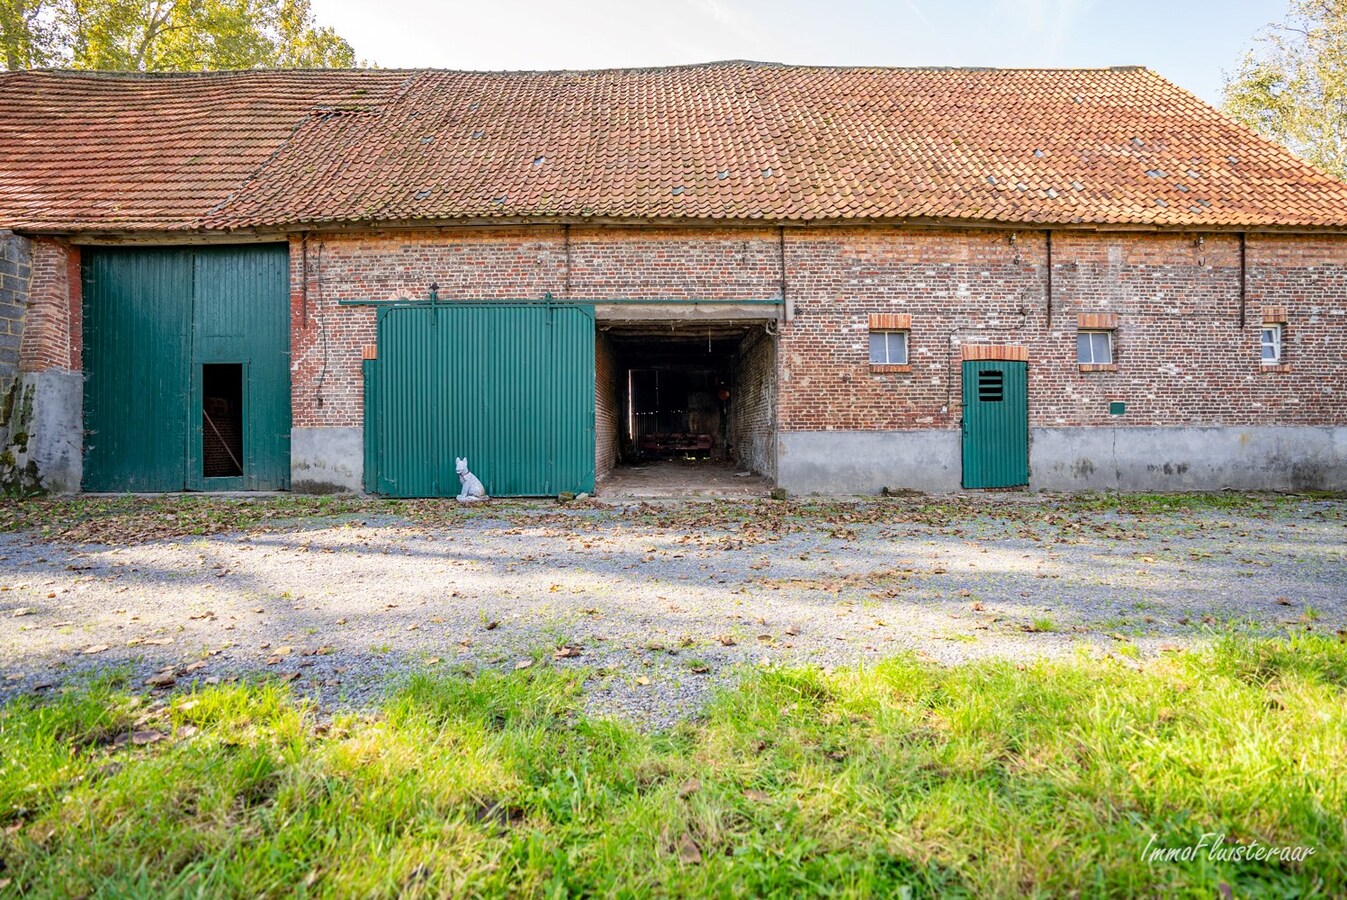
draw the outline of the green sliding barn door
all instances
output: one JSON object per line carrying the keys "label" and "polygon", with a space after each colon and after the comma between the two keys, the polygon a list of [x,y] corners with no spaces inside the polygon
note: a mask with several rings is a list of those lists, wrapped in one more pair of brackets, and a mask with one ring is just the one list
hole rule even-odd
{"label": "green sliding barn door", "polygon": [[288,488],[290,424],[288,249],[284,244],[183,249],[86,248],[83,252],[85,414],[84,490],[95,491],[265,490]]}
{"label": "green sliding barn door", "polygon": [[594,446],[594,323],[592,307],[518,304],[474,305],[448,303],[386,308],[379,313],[377,359],[366,362],[366,488],[371,492],[400,497],[450,497],[460,493],[454,458],[464,456],[491,496],[541,496],[593,490],[595,478]]}
{"label": "green sliding barn door", "polygon": [[1016,361],[964,361],[963,366],[963,423],[962,448],[963,486],[967,488],[999,488],[1025,485],[1028,481],[1027,363]]}

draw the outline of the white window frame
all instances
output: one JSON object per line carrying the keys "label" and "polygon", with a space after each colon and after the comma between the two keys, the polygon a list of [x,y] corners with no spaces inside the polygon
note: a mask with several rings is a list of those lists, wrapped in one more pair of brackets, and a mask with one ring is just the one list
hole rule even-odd
{"label": "white window frame", "polygon": [[[1079,329],[1077,335],[1077,363],[1082,366],[1093,365],[1114,365],[1114,333],[1112,329]],[[1089,349],[1089,358],[1084,360],[1081,356],[1081,345],[1080,338],[1087,335],[1092,336],[1098,334],[1106,335],[1107,359],[1099,360],[1094,358],[1094,343],[1092,339],[1086,342]]]}
{"label": "white window frame", "polygon": [[[1260,332],[1260,362],[1264,365],[1282,365],[1285,325],[1282,323],[1265,323]],[[1273,350],[1273,356],[1269,358],[1265,356],[1264,352],[1270,345]],[[1270,332],[1272,336],[1271,343],[1266,339]]]}
{"label": "white window frame", "polygon": [[[871,366],[888,365],[909,365],[910,355],[910,331],[905,329],[874,329],[869,332],[869,357]],[[895,335],[901,337],[902,359],[897,361],[892,358],[892,347],[890,338]],[[884,335],[884,359],[875,359],[874,337]]]}

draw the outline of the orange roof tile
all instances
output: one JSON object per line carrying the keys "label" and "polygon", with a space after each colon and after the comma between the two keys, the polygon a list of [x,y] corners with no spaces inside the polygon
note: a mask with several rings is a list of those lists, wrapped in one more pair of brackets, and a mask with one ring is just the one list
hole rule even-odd
{"label": "orange roof tile", "polygon": [[920,220],[1146,227],[1347,228],[1347,187],[1144,68],[1066,70],[825,68],[730,62],[673,68],[558,72],[348,71],[227,73],[159,76],[29,72],[0,75],[0,223],[29,230],[282,228],[318,224],[483,220],[744,220],[794,222]]}

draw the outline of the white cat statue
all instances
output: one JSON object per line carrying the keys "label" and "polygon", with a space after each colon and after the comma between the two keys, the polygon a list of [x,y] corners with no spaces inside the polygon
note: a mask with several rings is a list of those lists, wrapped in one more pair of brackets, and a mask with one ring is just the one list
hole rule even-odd
{"label": "white cat statue", "polygon": [[461,482],[461,492],[456,499],[461,503],[471,503],[488,499],[482,482],[473,474],[469,471],[467,458],[456,458],[456,472]]}

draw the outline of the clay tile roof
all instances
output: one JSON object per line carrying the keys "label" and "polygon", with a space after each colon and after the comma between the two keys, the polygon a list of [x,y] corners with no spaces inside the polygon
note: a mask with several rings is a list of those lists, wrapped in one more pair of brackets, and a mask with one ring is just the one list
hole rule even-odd
{"label": "clay tile roof", "polygon": [[826,68],[731,62],[686,67],[568,72],[339,71],[261,72],[160,76],[25,72],[0,75],[0,224],[28,230],[285,228],[302,225],[469,220],[753,220],[791,222],[925,220],[1137,227],[1347,228],[1347,187],[1144,68],[1061,70]]}

